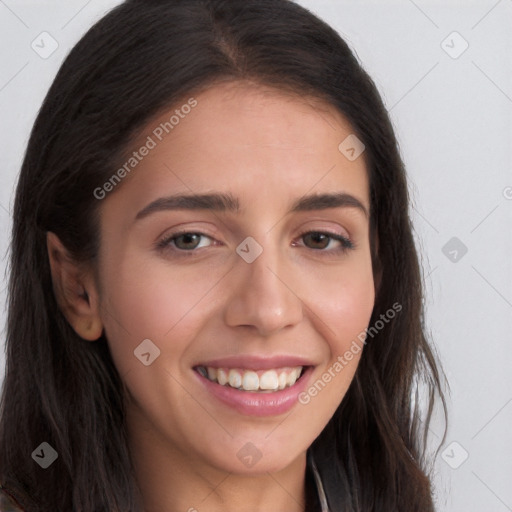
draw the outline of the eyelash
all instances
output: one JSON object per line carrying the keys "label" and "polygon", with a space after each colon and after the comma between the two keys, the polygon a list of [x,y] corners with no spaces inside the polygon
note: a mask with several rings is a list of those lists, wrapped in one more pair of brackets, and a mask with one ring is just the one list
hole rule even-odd
{"label": "eyelash", "polygon": [[[356,248],[356,245],[348,238],[339,234],[327,231],[313,230],[309,230],[301,233],[298,237],[300,239],[309,234],[317,234],[326,236],[341,243],[340,247],[333,249],[309,249],[316,252],[321,252],[333,254],[343,254]],[[185,256],[186,253],[191,254],[198,251],[195,249],[191,249],[189,250],[172,247],[171,243],[182,235],[195,235],[212,239],[210,236],[200,232],[185,230],[171,234],[156,243],[156,248],[160,250],[170,250],[177,253],[181,253]]]}

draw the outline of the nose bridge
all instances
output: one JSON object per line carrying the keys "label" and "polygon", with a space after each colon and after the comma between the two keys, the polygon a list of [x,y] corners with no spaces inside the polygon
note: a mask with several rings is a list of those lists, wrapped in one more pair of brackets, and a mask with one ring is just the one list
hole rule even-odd
{"label": "nose bridge", "polygon": [[[262,334],[268,335],[285,327],[294,325],[302,319],[302,303],[300,299],[293,291],[287,281],[291,279],[290,267],[280,249],[268,241],[255,259],[251,261],[244,259],[243,254],[237,263],[239,275],[236,285],[232,292],[226,311],[226,322],[231,326],[252,326]],[[250,251],[256,249],[249,241],[247,246],[242,243],[241,248]]]}

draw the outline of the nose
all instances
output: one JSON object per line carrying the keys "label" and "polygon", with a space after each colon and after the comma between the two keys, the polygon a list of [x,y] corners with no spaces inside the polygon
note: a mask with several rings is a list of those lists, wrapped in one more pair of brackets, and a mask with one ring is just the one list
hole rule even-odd
{"label": "nose", "polygon": [[303,319],[303,303],[296,290],[297,284],[294,280],[288,267],[270,254],[271,251],[265,249],[259,257],[251,263],[240,260],[235,271],[237,275],[234,286],[230,291],[230,295],[225,311],[225,323],[232,327],[245,327],[251,329],[260,335],[267,337],[285,328],[297,325]]}

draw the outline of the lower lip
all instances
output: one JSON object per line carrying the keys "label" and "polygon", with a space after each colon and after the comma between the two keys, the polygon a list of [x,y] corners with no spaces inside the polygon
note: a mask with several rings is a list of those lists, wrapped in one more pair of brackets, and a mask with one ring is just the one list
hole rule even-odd
{"label": "lower lip", "polygon": [[252,416],[270,416],[279,415],[288,412],[298,401],[298,395],[303,391],[310,376],[314,368],[310,366],[306,368],[303,374],[297,382],[292,386],[279,391],[265,393],[257,392],[243,391],[211,381],[207,378],[200,375],[197,371],[193,370],[206,390],[223,403],[242,414]]}

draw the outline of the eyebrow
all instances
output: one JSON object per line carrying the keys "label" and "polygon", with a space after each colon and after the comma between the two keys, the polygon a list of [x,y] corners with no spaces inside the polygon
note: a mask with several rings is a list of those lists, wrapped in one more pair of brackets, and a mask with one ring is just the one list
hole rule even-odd
{"label": "eyebrow", "polygon": [[[236,213],[240,211],[240,203],[238,199],[231,194],[215,193],[205,194],[177,195],[159,198],[149,204],[137,213],[135,220],[137,221],[157,212],[177,210],[209,210],[219,212],[231,212]],[[292,206],[290,212],[298,212],[320,210],[343,207],[346,208],[355,208],[361,211],[368,218],[369,214],[367,209],[360,200],[348,193],[334,193],[316,194],[300,197]]]}

